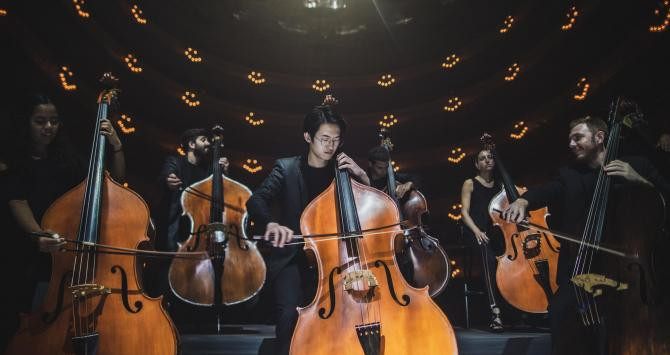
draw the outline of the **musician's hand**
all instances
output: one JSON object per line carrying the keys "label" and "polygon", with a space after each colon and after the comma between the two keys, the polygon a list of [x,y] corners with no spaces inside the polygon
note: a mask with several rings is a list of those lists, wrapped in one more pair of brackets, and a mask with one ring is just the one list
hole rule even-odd
{"label": "musician's hand", "polygon": [[396,194],[399,199],[403,198],[405,194],[411,190],[414,184],[410,181],[403,184],[398,185],[396,188]]}
{"label": "musician's hand", "polygon": [[168,189],[173,190],[178,190],[181,185],[182,185],[182,181],[173,173],[172,173],[167,176],[166,181],[166,182]]}
{"label": "musician's hand", "polygon": [[344,153],[340,153],[336,158],[337,160],[337,167],[340,169],[347,169],[349,172],[351,174],[358,178],[358,180],[367,185],[370,185],[370,181],[365,171],[358,166],[353,159],[348,156]]}
{"label": "musician's hand", "polygon": [[263,239],[267,241],[271,239],[274,247],[278,247],[280,248],[284,247],[285,243],[290,242],[293,238],[293,232],[290,228],[277,224],[279,223],[271,222],[266,225],[266,231]]}
{"label": "musician's hand", "polygon": [[51,233],[51,237],[38,237],[38,243],[39,251],[48,253],[57,251],[61,250],[66,243],[66,241],[57,234],[51,231],[46,231],[44,232]]}
{"label": "musician's hand", "polygon": [[100,130],[101,134],[107,137],[109,143],[115,151],[118,151],[122,146],[120,139],[117,134],[117,133],[112,124],[108,119],[102,119],[101,121]]}
{"label": "musician's hand", "polygon": [[629,163],[619,160],[613,160],[608,164],[604,166],[604,170],[608,176],[620,176],[629,181],[644,184],[648,184],[647,180],[640,175],[631,167]]}
{"label": "musician's hand", "polygon": [[229,161],[227,157],[222,157],[219,159],[219,163],[223,169],[224,174],[227,175],[228,175],[229,165],[230,165]]}
{"label": "musician's hand", "polygon": [[502,214],[502,218],[509,222],[518,223],[524,220],[526,216],[526,212],[529,202],[523,198],[519,198],[511,204],[504,210]]}
{"label": "musician's hand", "polygon": [[478,230],[478,231],[474,233],[476,239],[479,245],[480,244],[486,244],[489,242],[489,238],[487,237],[486,233],[483,232]]}
{"label": "musician's hand", "polygon": [[334,106],[338,104],[338,100],[331,95],[326,95],[322,104],[322,105],[326,106]]}
{"label": "musician's hand", "polygon": [[657,145],[659,148],[666,152],[670,152],[670,134],[666,133],[663,133],[659,138]]}

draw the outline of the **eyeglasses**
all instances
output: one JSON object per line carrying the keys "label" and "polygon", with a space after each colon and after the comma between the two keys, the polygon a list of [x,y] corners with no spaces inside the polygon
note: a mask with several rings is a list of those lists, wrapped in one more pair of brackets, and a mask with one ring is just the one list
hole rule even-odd
{"label": "eyeglasses", "polygon": [[338,146],[341,140],[339,139],[341,138],[321,137],[315,137],[316,140],[319,141],[322,146],[330,146],[331,144],[335,146]]}

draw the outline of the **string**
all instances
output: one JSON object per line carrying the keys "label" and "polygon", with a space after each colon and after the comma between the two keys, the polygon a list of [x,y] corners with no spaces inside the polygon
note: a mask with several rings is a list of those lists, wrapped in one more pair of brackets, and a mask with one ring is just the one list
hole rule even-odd
{"label": "string", "polygon": [[[95,168],[95,154],[97,150],[99,137],[99,122],[96,122],[94,133],[92,149],[92,153],[89,158],[88,175],[82,209],[80,217],[79,238],[85,238],[90,216],[91,202],[91,181]],[[81,302],[79,297],[77,300],[73,300],[73,305],[72,309],[73,315],[73,321],[75,324],[75,335],[80,336],[84,335],[84,325],[82,325],[81,312]],[[84,262],[84,253],[80,253],[75,256],[71,287],[82,284],[82,265]],[[101,114],[102,107],[99,104],[97,115],[98,121]],[[81,245],[82,251],[86,251],[86,245]],[[86,312],[86,302],[84,308]],[[79,249],[79,245],[76,247]],[[76,285],[75,283],[76,276]]]}
{"label": "string", "polygon": [[[595,189],[586,223],[583,240],[592,244],[599,244],[605,217],[605,212],[610,184],[610,179],[601,167]],[[612,130],[606,146],[605,158],[603,162],[603,166],[610,162],[618,149],[619,125],[615,121],[617,114],[619,103],[618,99],[611,108],[610,115],[610,120],[613,124]],[[583,302],[587,300],[588,318],[582,314],[582,320],[585,325],[589,325],[593,323],[600,322],[597,305],[595,300],[591,295],[579,288],[573,284],[576,293],[578,301],[582,310],[585,306]],[[573,276],[584,273],[585,271],[590,272],[595,252],[593,249],[587,249],[582,245],[579,250],[578,255],[573,272]]]}
{"label": "string", "polygon": [[[341,191],[345,188],[344,184],[350,181],[346,172],[341,172],[335,164],[336,195],[339,214],[339,230],[345,235],[351,235],[347,221],[343,218],[351,216],[343,216],[343,212],[349,211],[349,209],[343,208],[343,203],[353,202],[352,200],[353,196],[345,195],[345,191]],[[358,250],[354,248],[356,241],[352,241],[350,237],[343,240],[346,246],[347,256],[345,265],[348,265],[351,258],[354,274],[360,270]],[[369,316],[367,308],[364,309],[363,305],[357,301],[359,308],[359,312],[361,320],[361,324],[367,324],[366,316]],[[360,285],[360,280],[356,280],[352,285],[352,289],[355,291],[360,291],[357,289]],[[343,270],[346,276],[350,267],[347,267],[347,270]],[[342,177],[340,174],[344,175],[344,182]],[[349,255],[350,250],[353,255]],[[348,296],[343,293],[343,297]]]}

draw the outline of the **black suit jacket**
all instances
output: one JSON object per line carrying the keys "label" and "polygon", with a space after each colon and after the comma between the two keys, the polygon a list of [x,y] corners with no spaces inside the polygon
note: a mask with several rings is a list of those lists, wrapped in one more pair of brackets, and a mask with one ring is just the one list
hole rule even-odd
{"label": "black suit jacket", "polygon": [[[591,169],[582,165],[571,165],[560,169],[558,177],[554,180],[544,185],[531,188],[521,197],[529,201],[529,212],[548,205],[550,216],[549,227],[555,230],[568,233],[581,239],[581,237],[595,188],[595,182],[599,169]],[[670,183],[661,176],[648,159],[635,156],[631,156],[619,159],[629,163],[638,173],[649,181],[664,194],[670,193]],[[557,281],[559,285],[569,282],[576,255],[576,245],[565,240],[561,245],[557,274]],[[616,177],[611,180],[615,186],[627,183],[623,179]]]}
{"label": "black suit jacket", "polygon": [[[253,193],[246,205],[250,217],[263,231],[269,222],[276,222],[293,230],[297,235],[300,231],[300,219],[302,212],[309,202],[309,196],[302,173],[307,164],[305,155],[278,159],[269,175]],[[268,278],[273,279],[276,275],[298,252],[302,252],[302,247],[298,245],[292,245],[282,248],[273,248],[268,263]],[[278,220],[272,216],[270,206],[274,200],[280,202],[280,215]]]}

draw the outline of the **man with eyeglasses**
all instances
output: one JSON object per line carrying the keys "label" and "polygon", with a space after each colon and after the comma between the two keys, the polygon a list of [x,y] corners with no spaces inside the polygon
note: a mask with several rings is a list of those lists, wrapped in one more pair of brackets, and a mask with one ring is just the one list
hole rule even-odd
{"label": "man with eyeglasses", "polygon": [[[277,320],[276,325],[276,354],[288,354],[292,335],[298,318],[297,307],[305,301],[305,289],[313,285],[315,277],[309,275],[306,257],[302,247],[298,245],[286,245],[292,238],[295,231],[300,231],[300,217],[306,205],[327,188],[334,179],[335,163],[339,169],[347,169],[352,177],[365,184],[371,184],[367,175],[347,154],[338,152],[346,129],[346,122],[331,108],[337,101],[329,95],[322,106],[315,107],[304,119],[303,136],[308,148],[307,154],[277,160],[270,174],[254,192],[246,204],[250,218],[255,221],[256,225],[265,227],[265,240],[271,240],[273,246],[268,263],[268,280],[274,284],[274,295]],[[275,201],[280,203],[280,215],[277,220],[270,212],[270,204]]]}

